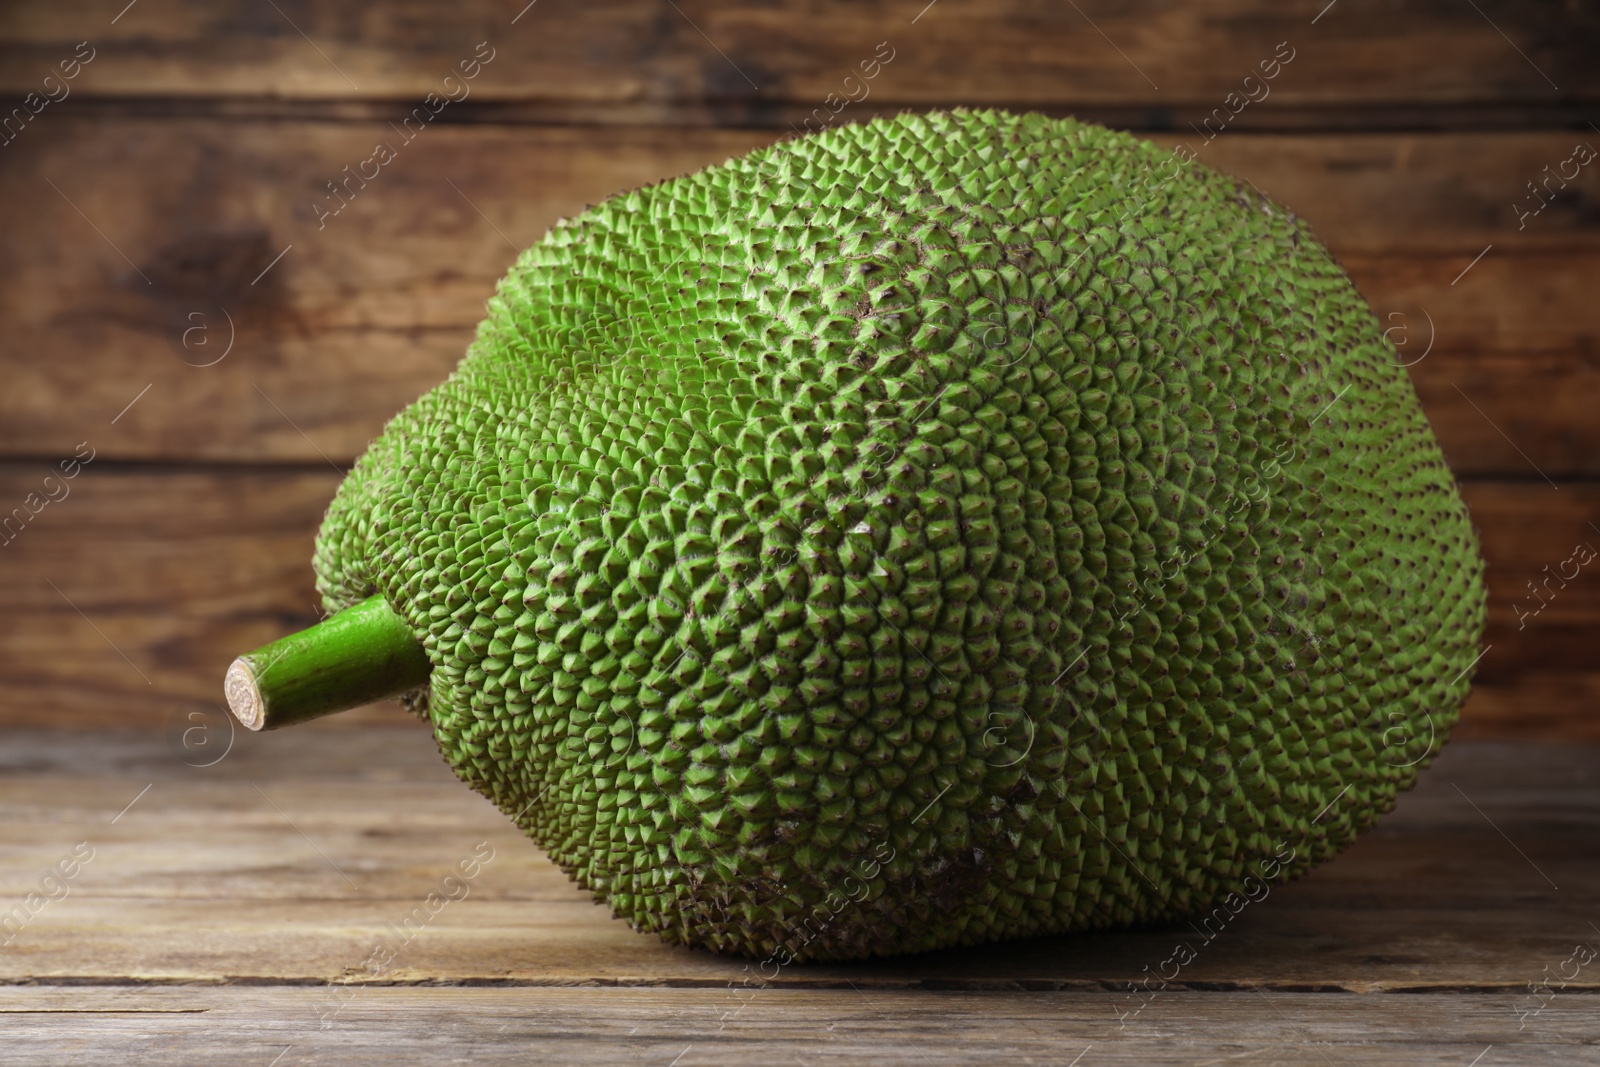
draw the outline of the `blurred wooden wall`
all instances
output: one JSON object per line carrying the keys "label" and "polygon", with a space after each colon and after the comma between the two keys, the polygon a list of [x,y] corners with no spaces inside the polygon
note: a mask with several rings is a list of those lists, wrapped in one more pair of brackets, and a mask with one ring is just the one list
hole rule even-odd
{"label": "blurred wooden wall", "polygon": [[[0,722],[163,725],[218,706],[222,671],[234,653],[316,620],[309,559],[313,532],[342,472],[389,416],[452,370],[499,275],[550,223],[618,190],[685,172],[769,142],[862,87],[835,123],[913,107],[983,105],[1078,115],[1198,148],[1201,160],[1243,177],[1308,220],[1389,324],[1470,503],[1490,563],[1491,629],[1463,734],[1600,739],[1597,566],[1536,602],[1528,591],[1586,540],[1600,548],[1600,162],[1573,164],[1576,145],[1600,146],[1600,11],[1593,2],[1266,0],[1029,3],[980,0],[723,3],[548,0],[353,3],[75,0],[0,8],[0,95],[12,109],[0,151],[0,514],[40,505],[0,548]],[[397,152],[335,217],[327,182],[345,179],[385,141]],[[441,110],[409,143],[396,128],[419,105]],[[1209,144],[1192,129],[1218,108],[1239,109]],[[73,455],[94,456],[69,482],[45,478]],[[1292,52],[1268,82],[1259,65]],[[477,59],[470,83],[444,80]],[[859,65],[888,54],[867,83]]]}

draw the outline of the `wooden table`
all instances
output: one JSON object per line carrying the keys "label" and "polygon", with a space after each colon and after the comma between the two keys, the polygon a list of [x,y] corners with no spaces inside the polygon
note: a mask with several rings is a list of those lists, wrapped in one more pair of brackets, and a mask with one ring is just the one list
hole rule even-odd
{"label": "wooden table", "polygon": [[[5,824],[0,907],[22,906],[61,859],[74,876],[42,885],[48,896],[0,953],[5,1063],[271,1065],[385,1063],[602,1064],[907,1063],[1475,1065],[1600,1063],[1600,963],[1571,963],[1576,945],[1600,946],[1600,747],[1467,743],[1452,744],[1395,811],[1341,859],[1249,906],[1209,944],[1186,925],[1043,939],[853,965],[793,966],[766,983],[741,961],[667,946],[612,919],[446,768],[422,725],[353,727],[327,722],[279,734],[238,735],[223,759],[226,726],[192,751],[157,735],[13,732],[0,759]],[[1186,939],[1199,955],[1166,990],[1135,996],[1127,991]],[[460,860],[490,854],[462,897],[429,907],[426,899]],[[374,977],[363,965],[379,940],[396,947],[394,964]]]}

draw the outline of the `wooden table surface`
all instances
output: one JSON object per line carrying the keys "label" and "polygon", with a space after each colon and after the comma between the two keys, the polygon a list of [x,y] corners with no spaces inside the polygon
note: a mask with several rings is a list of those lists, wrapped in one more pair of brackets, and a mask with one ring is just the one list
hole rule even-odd
{"label": "wooden table surface", "polygon": [[[593,903],[487,803],[451,776],[422,725],[354,727],[320,724],[279,734],[227,736],[218,724],[205,747],[145,733],[13,732],[0,760],[0,907],[24,909],[0,958],[5,1062],[134,1064],[613,1063],[673,1065],[822,1062],[1108,1064],[1600,1064],[1600,962],[1586,964],[1600,942],[1600,747],[1460,742],[1449,746],[1399,807],[1339,860],[1247,907],[1209,942],[1188,925],[1039,939],[851,965],[790,966],[777,975],[635,932]],[[1197,955],[1166,988],[1131,993],[1182,941]],[[461,884],[441,880],[475,857],[480,869]],[[380,942],[394,955],[375,975],[366,965]],[[71,878],[49,878],[62,859]]]}

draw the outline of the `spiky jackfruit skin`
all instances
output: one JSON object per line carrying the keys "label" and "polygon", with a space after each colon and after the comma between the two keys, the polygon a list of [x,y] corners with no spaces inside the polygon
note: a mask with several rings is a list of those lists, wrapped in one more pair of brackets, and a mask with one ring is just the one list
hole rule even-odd
{"label": "spiky jackfruit skin", "polygon": [[1210,906],[1292,851],[1280,879],[1329,857],[1390,806],[1441,743],[1465,696],[1484,617],[1481,565],[1466,511],[1405,374],[1356,290],[1304,228],[1243,184],[1123,134],[1043,117],[959,111],[876,121],[801,139],[612,199],[559,226],[517,260],[456,374],[394,419],[343,484],[322,529],[315,562],[330,609],[380,592],[417,632],[434,666],[426,709],[446,759],[618,915],[669,940],[776,959],[851,958],[1181,916]]}

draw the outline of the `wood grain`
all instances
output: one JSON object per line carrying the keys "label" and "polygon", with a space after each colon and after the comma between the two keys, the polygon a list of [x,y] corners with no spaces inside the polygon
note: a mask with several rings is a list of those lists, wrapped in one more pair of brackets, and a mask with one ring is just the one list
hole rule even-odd
{"label": "wood grain", "polygon": [[53,988],[45,986],[0,990],[0,1008],[14,1053],[41,1067],[75,1067],[83,1061],[232,1067],[249,1063],[361,1065],[394,1063],[402,1047],[404,1062],[427,1066],[466,1063],[493,1065],[637,1063],[691,1067],[828,1062],[934,1066],[1015,1062],[1084,1067],[1224,1067],[1237,1063],[1282,1067],[1468,1065],[1478,1056],[1482,1067],[1600,1063],[1592,1044],[1591,996],[1561,997],[1521,1033],[1504,995],[1423,994],[1362,998],[1301,993],[1171,993],[1159,1004],[1160,1018],[1120,1029],[1104,994],[766,990],[758,992],[659,989],[364,989],[326,1030],[320,1027],[314,994],[297,988]]}
{"label": "wood grain", "polygon": [[[183,723],[189,714],[219,715],[221,678],[232,657],[317,620],[310,564],[312,537],[342,475],[333,468],[171,467],[118,464],[97,459],[66,484],[68,496],[49,504],[0,549],[10,565],[0,569],[0,590],[10,610],[0,619],[0,675],[8,681],[5,722],[94,725]],[[1563,588],[1546,574],[1559,573],[1579,542],[1600,543],[1600,483],[1573,483],[1557,489],[1533,482],[1469,482],[1464,489],[1489,564],[1490,624],[1477,678],[1486,695],[1467,704],[1463,729],[1479,736],[1600,737],[1591,709],[1600,669],[1592,633],[1600,617],[1600,576],[1585,568]],[[48,470],[43,464],[0,463],[0,500],[22,505],[28,493],[41,493]],[[1515,687],[1526,678],[1546,700],[1522,700]]]}
{"label": "wood grain", "polygon": [[[19,353],[0,401],[0,454],[56,458],[87,438],[108,457],[139,460],[348,463],[396,410],[444,378],[460,358],[497,280],[516,253],[556,220],[616,191],[695,169],[772,140],[771,131],[579,129],[449,126],[428,129],[320,230],[312,212],[330,180],[396,133],[384,123],[238,123],[207,119],[99,120],[47,115],[0,176],[0,214],[14,239],[0,248],[0,310]],[[1600,431],[1587,400],[1600,386],[1600,305],[1589,298],[1589,279],[1600,271],[1600,169],[1590,168],[1555,203],[1521,227],[1512,205],[1527,180],[1570,155],[1574,134],[1224,136],[1200,149],[1202,160],[1239,175],[1300,212],[1349,271],[1397,342],[1456,470],[1464,476],[1560,479],[1600,475]]]}
{"label": "wood grain", "polygon": [[100,50],[75,87],[82,96],[419,100],[485,41],[496,51],[467,101],[605,106],[589,114],[621,113],[626,121],[764,123],[822,106],[828,93],[861,93],[841,82],[887,40],[895,58],[871,83],[867,101],[893,107],[950,104],[1113,108],[1156,125],[1210,112],[1283,43],[1292,60],[1269,85],[1271,94],[1242,113],[1240,124],[1272,123],[1284,114],[1315,122],[1382,121],[1393,112],[1519,104],[1547,110],[1600,98],[1600,74],[1591,62],[1600,19],[1589,5],[1431,2],[1398,6],[1374,0],[1346,0],[1327,12],[1323,4],[1275,5],[1258,0],[1223,0],[1200,7],[1164,0],[1130,7],[1105,1],[1043,6],[1014,0],[929,4],[924,0],[810,0],[736,6],[696,0],[664,5],[634,0],[542,0],[537,6],[479,0],[442,7],[411,0],[372,10],[311,3],[193,5],[179,0],[146,0],[116,20],[99,4],[72,2],[8,10],[0,27],[0,88],[25,93],[87,37]]}
{"label": "wood grain", "polygon": [[[579,891],[498,813],[450,775],[424,729],[338,729],[323,721],[278,734],[240,735],[220,761],[197,768],[149,734],[14,731],[0,757],[0,900],[20,900],[80,840],[93,849],[60,898],[37,912],[0,955],[0,1001],[9,1057],[31,1063],[391,1062],[403,1043],[407,1062],[731,1063],[778,1055],[896,1063],[989,1063],[1001,1051],[1020,1062],[1097,1063],[1467,1063],[1493,1045],[1495,1063],[1594,1062],[1590,1003],[1600,983],[1582,972],[1532,1017],[1528,985],[1568,959],[1574,942],[1591,943],[1600,855],[1573,845],[1600,832],[1600,747],[1451,744],[1380,825],[1340,857],[1245,910],[1139,1011],[1128,985],[1194,933],[1182,925],[1050,938],[845,965],[797,965],[755,978],[742,961],[674,948],[628,929]],[[395,928],[464,856],[484,853],[493,849],[466,893],[401,942]],[[374,976],[362,965],[379,939],[399,946],[393,967]]]}
{"label": "wood grain", "polygon": [[[874,961],[746,970],[746,961],[673,947],[631,930],[576,887],[500,814],[451,775],[424,727],[409,729],[316,727],[237,738],[228,754],[208,767],[191,767],[158,738],[120,733],[91,737],[44,731],[14,734],[0,797],[8,834],[0,846],[0,899],[22,898],[57,859],[82,840],[94,850],[63,898],[44,907],[0,954],[0,984],[47,980],[64,985],[140,983],[616,985],[726,987],[731,983],[787,988],[1027,990],[1119,993],[1186,939],[1198,952],[1172,989],[1379,992],[1474,990],[1514,996],[1583,939],[1596,904],[1600,855],[1571,845],[1600,831],[1600,748],[1451,743],[1392,814],[1338,859],[1245,910],[1209,943],[1185,923],[1015,942]],[[402,937],[406,917],[463,857],[489,855],[464,895]],[[376,975],[362,966],[376,942],[395,942],[395,963]],[[1600,991],[1600,979],[1583,973],[1569,985],[1574,993]]]}

